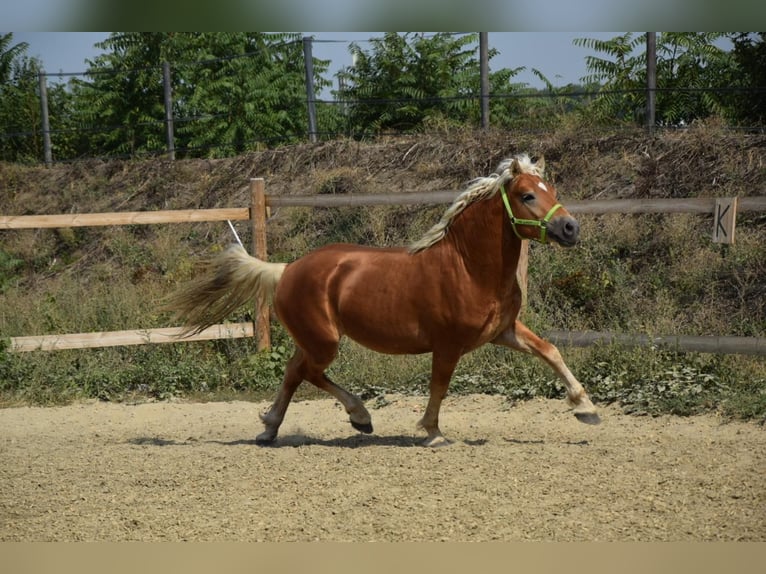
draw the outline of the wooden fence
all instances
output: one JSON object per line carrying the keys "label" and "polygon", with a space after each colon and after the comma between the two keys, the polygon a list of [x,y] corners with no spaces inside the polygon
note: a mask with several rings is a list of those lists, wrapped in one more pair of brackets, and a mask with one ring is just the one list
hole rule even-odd
{"label": "wooden fence", "polygon": [[[250,220],[253,232],[252,251],[258,258],[267,259],[266,232],[266,206],[265,183],[261,177],[250,180],[251,204],[250,208],[230,208],[82,214],[15,216],[0,216],[0,229],[59,228],[70,227],[230,221]],[[10,350],[17,352],[105,347],[112,346],[206,340],[225,338],[259,337],[259,348],[270,347],[268,308],[264,303],[257,314],[256,324],[248,323],[221,324],[212,326],[198,334],[179,339],[181,328],[165,328],[88,333],[11,337]]]}
{"label": "wooden fence", "polygon": [[[252,252],[261,259],[267,259],[266,226],[267,209],[274,207],[324,207],[435,204],[445,204],[453,201],[458,191],[369,195],[319,195],[267,196],[263,178],[250,179],[251,203],[250,208],[235,208],[83,214],[14,216],[0,216],[0,229],[58,228],[71,227],[250,220],[252,227]],[[556,344],[581,346],[603,342],[613,342],[631,346],[642,345],[660,345],[683,351],[766,355],[766,339],[751,337],[709,337],[626,335],[596,332],[582,333],[567,333],[555,331],[544,334]],[[178,342],[181,328],[169,328],[55,335],[12,337],[10,350],[19,352]],[[714,214],[716,198],[690,198],[686,199],[599,200],[567,201],[567,209],[572,213],[606,214],[673,213]],[[258,336],[258,348],[270,347],[269,318],[268,306],[263,302],[258,310],[255,323],[230,323],[215,325],[198,334],[179,340],[188,341]],[[766,212],[766,196],[738,198],[737,211]]]}

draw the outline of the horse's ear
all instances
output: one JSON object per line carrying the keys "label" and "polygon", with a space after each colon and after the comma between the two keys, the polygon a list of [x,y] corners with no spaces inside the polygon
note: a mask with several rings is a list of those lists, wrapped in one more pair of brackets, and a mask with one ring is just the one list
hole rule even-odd
{"label": "horse's ear", "polygon": [[518,159],[517,158],[513,158],[513,159],[510,166],[510,171],[511,177],[515,177],[521,174],[522,172],[520,163]]}
{"label": "horse's ear", "polygon": [[541,155],[535,164],[537,168],[541,174],[544,173],[545,169],[545,159],[543,155]]}

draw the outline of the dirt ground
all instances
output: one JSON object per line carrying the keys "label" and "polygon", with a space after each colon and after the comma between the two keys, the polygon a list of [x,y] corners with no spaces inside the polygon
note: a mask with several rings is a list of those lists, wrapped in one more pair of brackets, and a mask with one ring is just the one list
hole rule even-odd
{"label": "dirt ground", "polygon": [[267,408],[267,403],[149,403],[133,405],[90,402],[55,408],[9,408],[0,410],[0,541],[211,541],[410,541],[433,540],[659,541],[766,540],[766,428],[755,423],[725,422],[711,415],[688,418],[626,416],[615,407],[601,407],[602,425],[595,427],[579,424],[562,401],[543,400],[511,405],[498,396],[448,397],[442,408],[441,428],[454,444],[436,450],[419,446],[424,434],[415,428],[426,398],[392,395],[378,408],[371,408],[376,433],[361,436],[349,425],[343,409],[334,400],[309,400],[292,403],[275,446],[257,447],[253,439],[262,427],[256,416]]}

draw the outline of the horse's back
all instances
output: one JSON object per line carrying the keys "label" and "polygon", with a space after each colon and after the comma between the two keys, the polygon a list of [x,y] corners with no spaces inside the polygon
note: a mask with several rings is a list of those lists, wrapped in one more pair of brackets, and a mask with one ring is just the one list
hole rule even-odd
{"label": "horse's back", "polygon": [[383,274],[394,265],[401,267],[409,262],[410,255],[404,248],[372,247],[352,244],[338,243],[319,248],[288,264],[279,286],[279,290],[290,291],[308,284],[316,286],[348,279],[350,275],[361,274],[368,276]]}
{"label": "horse's back", "polygon": [[378,298],[397,286],[401,274],[412,265],[412,257],[404,248],[384,248],[347,244],[332,244],[313,251],[289,264],[284,271],[276,292],[275,305],[278,309],[285,306],[306,303],[340,305],[343,299],[352,296],[375,296]]}

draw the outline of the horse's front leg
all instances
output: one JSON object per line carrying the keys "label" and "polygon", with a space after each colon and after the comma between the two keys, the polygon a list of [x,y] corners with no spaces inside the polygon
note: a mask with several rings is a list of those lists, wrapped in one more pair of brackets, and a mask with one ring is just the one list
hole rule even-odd
{"label": "horse's front leg", "polygon": [[573,407],[574,414],[579,421],[589,424],[600,424],[600,417],[582,385],[574,376],[564,362],[559,351],[555,346],[536,335],[518,320],[514,324],[492,341],[495,344],[506,346],[510,348],[535,355],[547,363],[557,374],[565,384],[568,403]]}
{"label": "horse's front leg", "polygon": [[429,400],[424,415],[417,425],[428,433],[423,446],[437,447],[449,445],[450,441],[443,436],[439,427],[439,414],[442,401],[446,395],[451,377],[460,358],[459,354],[455,357],[446,356],[442,353],[433,352]]}

